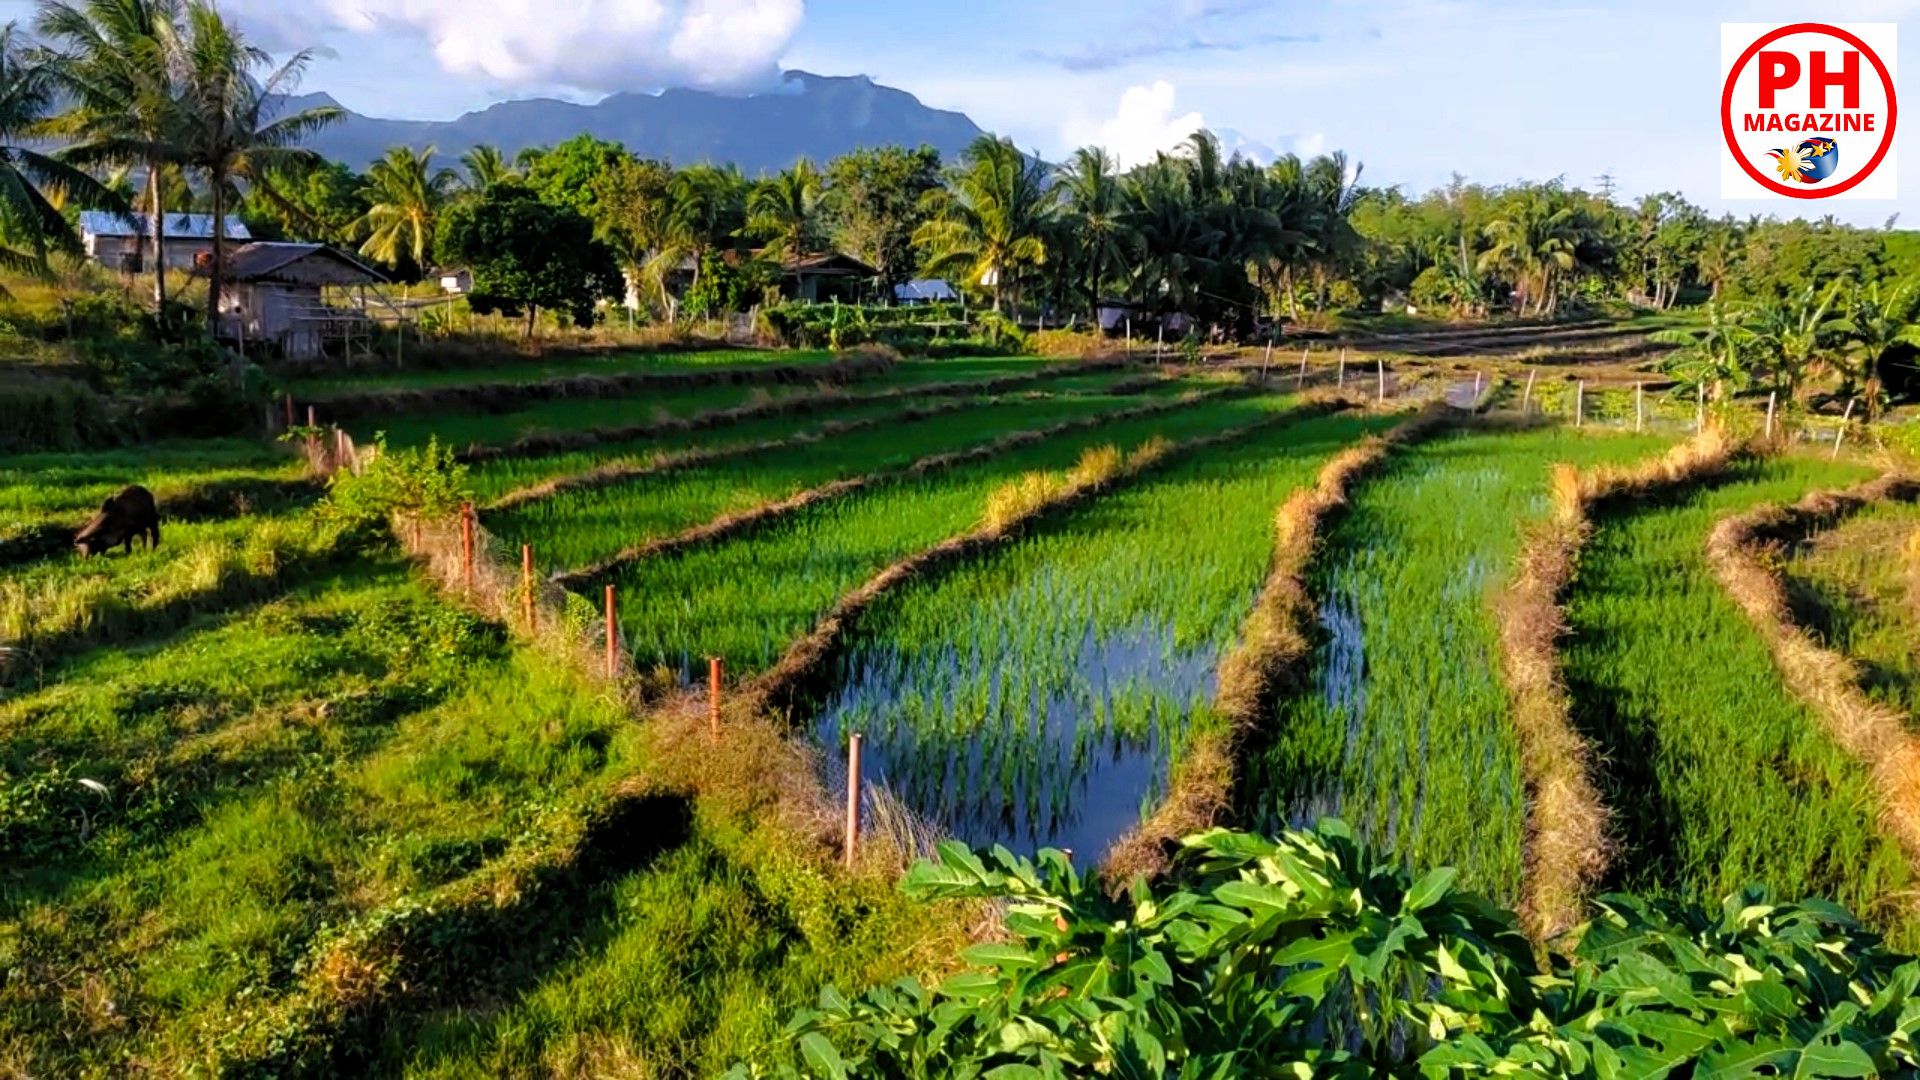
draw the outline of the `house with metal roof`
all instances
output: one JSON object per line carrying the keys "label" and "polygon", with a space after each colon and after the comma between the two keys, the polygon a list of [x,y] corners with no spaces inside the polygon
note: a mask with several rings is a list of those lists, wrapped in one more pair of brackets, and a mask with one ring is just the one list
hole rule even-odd
{"label": "house with metal roof", "polygon": [[[144,214],[123,215],[104,211],[84,211],[79,215],[83,246],[90,257],[113,270],[125,273],[139,273],[151,268],[152,231],[149,216]],[[209,214],[171,213],[163,215],[163,247],[166,266],[171,269],[187,269],[211,256],[214,218]],[[223,234],[230,241],[243,243],[251,239],[250,233],[239,217],[227,216]]]}
{"label": "house with metal roof", "polygon": [[327,304],[326,289],[350,290],[387,280],[377,271],[345,252],[319,243],[254,242],[230,251],[226,260],[220,308],[220,335],[244,349],[268,347],[290,361],[315,360],[335,346],[350,350],[369,337],[371,329],[364,300],[351,306]]}

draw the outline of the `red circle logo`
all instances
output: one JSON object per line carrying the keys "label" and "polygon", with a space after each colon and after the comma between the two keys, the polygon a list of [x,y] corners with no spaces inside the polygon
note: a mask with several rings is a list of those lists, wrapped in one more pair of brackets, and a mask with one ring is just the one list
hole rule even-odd
{"label": "red circle logo", "polygon": [[[1874,173],[1892,148],[1898,109],[1892,75],[1875,50],[1857,35],[1834,25],[1808,22],[1785,25],[1764,34],[1747,47],[1728,71],[1721,102],[1723,136],[1728,150],[1750,178],[1772,192],[1797,199],[1825,199],[1851,190]],[[1798,177],[1809,167],[1792,157],[1780,166],[1782,179],[1771,178],[1756,165],[1750,147],[1744,146],[1736,132],[1735,95],[1744,75],[1768,46],[1788,37],[1805,34],[1823,35],[1841,44],[1864,59],[1884,90],[1884,122],[1877,126],[1878,143],[1864,168],[1831,184],[1782,181]],[[1850,110],[1856,110],[1865,71],[1852,61],[1839,72],[1826,72],[1823,67],[1814,67],[1814,95],[1808,108],[1790,117],[1796,126],[1803,117],[1810,125],[1757,129],[1787,133],[1782,137],[1797,143],[1802,135],[1812,135],[1811,144],[1836,130],[1855,131],[1845,125],[1861,121],[1838,112],[1815,112],[1829,88],[1840,89]],[[1770,84],[1775,91],[1793,90],[1803,83],[1798,56],[1766,53],[1772,63],[1761,65],[1759,99],[1741,104],[1758,106],[1757,111],[1742,114],[1743,127],[1780,110],[1767,91]],[[1816,153],[1834,151],[1834,140],[1828,140]],[[1825,64],[1824,54],[1815,54],[1817,64]],[[1779,159],[1784,151],[1774,150],[1773,157]],[[1878,109],[1868,119],[1880,119]]]}

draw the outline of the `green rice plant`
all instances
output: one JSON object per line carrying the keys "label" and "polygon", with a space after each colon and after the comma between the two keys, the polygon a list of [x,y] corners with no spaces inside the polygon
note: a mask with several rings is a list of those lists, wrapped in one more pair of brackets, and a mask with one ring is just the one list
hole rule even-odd
{"label": "green rice plant", "polygon": [[1285,406],[1283,399],[1241,399],[1204,401],[1169,413],[1121,421],[1057,436],[990,459],[919,477],[891,482],[849,497],[812,505],[762,531],[628,565],[614,574],[622,630],[642,670],[662,664],[689,677],[699,657],[721,656],[732,673],[751,673],[772,665],[789,643],[808,632],[835,601],[892,562],[969,529],[980,521],[990,495],[997,487],[1028,472],[1069,469],[1087,449],[1108,445],[1129,449],[1156,436],[1177,440],[1223,431],[1262,419]]}
{"label": "green rice plant", "polygon": [[915,581],[881,600],[865,617],[837,666],[834,691],[814,725],[819,739],[836,747],[851,730],[866,735],[871,776],[954,835],[982,845],[1003,841],[1018,850],[1060,845],[1095,858],[1152,803],[1191,731],[1208,722],[1216,672],[1267,572],[1275,511],[1294,489],[1312,482],[1326,456],[1394,419],[1335,415],[1280,425],[1170,466],[1141,483],[1119,490],[934,581]]}
{"label": "green rice plant", "polygon": [[671,373],[703,371],[724,367],[750,368],[768,366],[824,365],[833,362],[833,354],[825,350],[710,349],[706,350],[638,351],[572,356],[557,359],[535,358],[477,368],[381,370],[291,378],[286,385],[301,400],[323,401],[328,397],[349,392],[451,386],[483,381],[493,383],[526,383],[577,376],[614,375],[647,372]]}
{"label": "green rice plant", "polygon": [[1871,784],[1863,767],[1829,740],[1819,720],[1785,688],[1763,641],[1713,577],[1706,562],[1705,540],[1717,520],[1761,503],[1793,503],[1811,490],[1847,487],[1873,475],[1861,466],[1806,455],[1737,463],[1724,483],[1665,506],[1611,508],[1601,513],[1566,608],[1572,632],[1564,651],[1575,721],[1600,753],[1602,785],[1615,814],[1622,854],[1615,861],[1617,886],[1686,899],[1711,897],[1756,880],[1793,895],[1823,895],[1840,901],[1905,942],[1917,940],[1910,907],[1915,875],[1896,843],[1875,827]]}
{"label": "green rice plant", "polygon": [[1890,501],[1869,508],[1853,518],[1794,547],[1781,567],[1797,621],[1828,646],[1861,666],[1861,687],[1870,698],[1903,711],[1920,731],[1920,604],[1916,604],[1915,572],[1904,549],[1920,531],[1920,505]]}
{"label": "green rice plant", "polygon": [[[901,425],[887,425],[690,468],[643,476],[615,485],[569,491],[486,517],[486,526],[510,545],[532,544],[542,564],[569,569],[598,563],[628,548],[835,481],[902,468],[923,457],[964,450],[1018,432],[1094,416],[1140,403],[1144,399],[1090,394],[1015,396]],[[1165,397],[1190,388],[1171,382],[1152,397]]]}
{"label": "green rice plant", "polygon": [[1520,892],[1525,793],[1504,685],[1496,666],[1500,643],[1487,600],[1512,567],[1526,524],[1549,509],[1549,470],[1553,463],[1625,462],[1644,457],[1663,444],[1650,437],[1584,435],[1560,427],[1514,432],[1466,432],[1420,444],[1395,457],[1379,478],[1362,486],[1327,537],[1309,578],[1326,634],[1305,689],[1278,702],[1271,742],[1251,765],[1243,794],[1251,817],[1271,828],[1340,816],[1405,862],[1456,865],[1467,882],[1510,901]]}
{"label": "green rice plant", "polygon": [[164,503],[204,489],[232,489],[242,498],[248,485],[265,488],[299,479],[305,463],[281,447],[247,439],[166,442],[135,449],[27,454],[0,456],[0,534],[23,523],[56,520],[78,526],[109,496],[131,483],[146,486]]}

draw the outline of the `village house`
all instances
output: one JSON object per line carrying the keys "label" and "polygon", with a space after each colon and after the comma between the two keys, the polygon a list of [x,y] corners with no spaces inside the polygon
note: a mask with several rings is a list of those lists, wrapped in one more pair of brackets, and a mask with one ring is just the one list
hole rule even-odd
{"label": "village house", "polygon": [[[123,273],[141,273],[151,271],[151,219],[145,214],[124,215],[101,211],[85,211],[80,214],[82,240],[86,255],[112,270]],[[163,246],[165,262],[169,269],[189,270],[212,254],[213,215],[170,212],[163,217]],[[228,216],[225,223],[225,236],[229,241],[244,242],[252,238],[249,231],[238,217]]]}
{"label": "village house", "polygon": [[348,345],[369,332],[368,320],[362,308],[327,305],[323,290],[330,287],[354,287],[383,282],[386,278],[350,255],[326,245],[306,243],[255,242],[228,252],[220,322],[221,336],[246,348],[257,345],[275,349],[286,359],[296,361],[317,359],[335,345]]}

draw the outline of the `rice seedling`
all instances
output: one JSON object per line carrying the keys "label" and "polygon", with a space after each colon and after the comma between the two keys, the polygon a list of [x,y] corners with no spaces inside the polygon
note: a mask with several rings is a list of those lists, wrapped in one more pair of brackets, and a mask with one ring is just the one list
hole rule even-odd
{"label": "rice seedling", "polygon": [[1900,501],[1874,505],[1856,516],[1793,547],[1781,565],[1796,620],[1830,648],[1854,660],[1861,668],[1861,688],[1870,698],[1904,712],[1920,731],[1920,608],[1912,604],[1911,576],[1904,551],[1920,533],[1920,507]]}
{"label": "rice seedling", "polygon": [[814,725],[818,739],[836,747],[850,730],[866,734],[873,776],[924,816],[970,842],[1065,846],[1094,858],[1156,799],[1171,763],[1196,725],[1206,724],[1219,658],[1232,641],[1271,558],[1273,510],[1340,445],[1392,422],[1390,418],[1334,416],[1302,420],[1257,433],[1240,443],[1178,462],[1137,485],[1121,489],[936,580],[911,582],[870,609],[837,666],[836,688]]}
{"label": "rice seedling", "polygon": [[[931,417],[912,424],[882,426],[682,470],[645,476],[611,486],[572,491],[486,517],[487,527],[513,546],[531,542],[544,565],[566,568],[592,565],[631,547],[835,481],[903,468],[924,457],[962,450],[1014,433],[1097,415],[1139,403],[1138,399],[1096,395],[1039,395],[981,402],[978,406]],[[1170,382],[1157,396],[1166,397],[1188,388]]]}
{"label": "rice seedling", "polygon": [[239,439],[164,443],[136,449],[83,452],[58,452],[0,456],[0,532],[28,523],[55,519],[78,525],[108,496],[131,483],[148,487],[162,503],[185,498],[201,489],[227,490],[243,496],[248,485],[264,488],[299,479],[305,463],[281,447]]}
{"label": "rice seedling", "polygon": [[689,678],[699,657],[720,655],[733,673],[755,673],[776,661],[788,643],[806,633],[835,600],[893,561],[979,523],[992,491],[1027,472],[1068,469],[1086,450],[1108,444],[1127,449],[1160,435],[1175,440],[1230,429],[1265,417],[1283,405],[1273,399],[1212,400],[1160,415],[1121,421],[1061,435],[994,458],[913,479],[894,481],[844,499],[813,505],[765,530],[627,566],[616,574],[621,628],[640,667],[664,666]]}
{"label": "rice seedling", "polygon": [[1831,740],[1820,721],[1786,689],[1764,641],[1709,572],[1706,539],[1717,520],[1760,504],[1793,502],[1811,490],[1844,487],[1873,475],[1861,466],[1806,456],[1737,462],[1724,483],[1668,505],[1606,508],[1599,516],[1566,608],[1573,633],[1563,650],[1575,721],[1603,758],[1602,782],[1610,804],[1623,808],[1616,821],[1620,845],[1612,885],[1656,894],[1703,900],[1760,880],[1788,895],[1827,895],[1911,943],[1915,929],[1906,916],[1914,873],[1895,840],[1876,828],[1868,772]]}
{"label": "rice seedling", "polygon": [[1247,814],[1270,828],[1340,815],[1404,861],[1458,866],[1465,880],[1509,900],[1518,896],[1522,865],[1524,789],[1505,689],[1497,668],[1499,639],[1487,599],[1511,568],[1527,522],[1548,512],[1550,464],[1634,461],[1661,444],[1652,438],[1584,436],[1564,429],[1546,428],[1509,433],[1470,431],[1410,448],[1355,494],[1349,512],[1329,531],[1309,579],[1325,635],[1304,691],[1278,701],[1272,739],[1248,768]]}
{"label": "rice seedling", "polygon": [[572,376],[611,375],[644,372],[690,372],[725,367],[788,366],[832,363],[834,355],[826,350],[709,349],[656,352],[626,352],[570,356],[557,359],[535,358],[478,369],[468,367],[357,372],[294,378],[288,381],[289,388],[299,399],[323,401],[330,396],[353,391],[421,388],[462,385],[474,382],[527,383]]}

